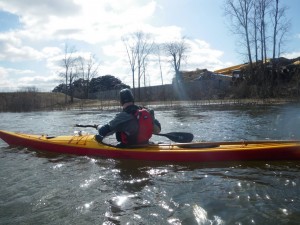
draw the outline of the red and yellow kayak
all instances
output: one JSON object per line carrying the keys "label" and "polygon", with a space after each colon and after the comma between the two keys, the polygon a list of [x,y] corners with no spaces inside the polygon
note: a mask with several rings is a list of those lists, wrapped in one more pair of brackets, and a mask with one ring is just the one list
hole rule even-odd
{"label": "red and yellow kayak", "polygon": [[152,144],[141,146],[137,146],[125,148],[119,148],[100,143],[95,140],[94,135],[82,135],[49,137],[45,135],[34,135],[0,130],[0,138],[12,146],[21,146],[36,150],[67,154],[71,154],[93,156],[97,156],[109,158],[117,158],[141,160],[196,162],[219,161],[232,161],[255,160],[300,160],[300,141],[283,140],[261,141],[242,141],[220,142],[203,142],[183,143],[161,144]]}

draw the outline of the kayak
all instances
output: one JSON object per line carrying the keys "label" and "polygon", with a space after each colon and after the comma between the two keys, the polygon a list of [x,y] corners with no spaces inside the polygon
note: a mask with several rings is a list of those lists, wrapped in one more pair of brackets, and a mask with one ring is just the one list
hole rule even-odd
{"label": "kayak", "polygon": [[52,137],[45,135],[37,135],[6,131],[0,130],[0,138],[6,142],[9,146],[20,146],[35,150],[52,152],[66,154],[93,156],[98,156],[108,158],[124,159],[147,160],[163,161],[190,162],[226,161],[262,160],[300,160],[300,141],[296,140],[283,140],[239,141],[217,142],[202,142],[182,143],[152,144],[120,148],[102,143],[97,142],[94,135],[86,135],[60,136]]}

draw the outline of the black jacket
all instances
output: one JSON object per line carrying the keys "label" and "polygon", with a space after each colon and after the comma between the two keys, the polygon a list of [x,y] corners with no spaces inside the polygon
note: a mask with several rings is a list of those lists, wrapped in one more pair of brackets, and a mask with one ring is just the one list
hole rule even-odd
{"label": "black jacket", "polygon": [[[122,112],[118,113],[109,123],[103,126],[99,129],[99,135],[104,136],[110,135],[114,133],[117,133],[117,140],[120,141],[119,137],[119,133],[121,132],[125,132],[128,136],[134,136],[137,134],[139,125],[137,120],[135,116],[134,115],[135,113],[140,107],[136,105],[129,105],[129,106],[125,108]],[[149,110],[153,120],[153,133],[156,134],[160,132],[161,128],[159,121],[155,119],[154,112],[153,110]]]}

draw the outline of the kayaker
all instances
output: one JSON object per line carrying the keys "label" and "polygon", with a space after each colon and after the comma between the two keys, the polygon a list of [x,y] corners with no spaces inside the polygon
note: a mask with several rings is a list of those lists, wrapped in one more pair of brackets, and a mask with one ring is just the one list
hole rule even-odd
{"label": "kayaker", "polygon": [[133,145],[138,144],[147,144],[153,133],[154,134],[158,134],[161,130],[161,126],[159,122],[154,115],[154,111],[146,108],[138,106],[134,104],[134,97],[130,89],[126,88],[121,90],[119,94],[120,98],[120,103],[123,108],[122,112],[118,113],[111,121],[101,127],[100,124],[97,128],[99,134],[94,136],[98,142],[101,142],[105,136],[110,135],[116,132],[116,138],[118,142],[120,142],[119,146]]}

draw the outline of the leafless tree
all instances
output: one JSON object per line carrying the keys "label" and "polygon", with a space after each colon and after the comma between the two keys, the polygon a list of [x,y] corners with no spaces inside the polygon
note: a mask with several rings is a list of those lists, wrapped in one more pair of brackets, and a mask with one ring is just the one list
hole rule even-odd
{"label": "leafless tree", "polygon": [[99,63],[96,62],[94,54],[93,56],[91,53],[88,59],[84,59],[86,58],[80,56],[78,61],[80,69],[81,76],[83,80],[85,83],[85,98],[89,99],[89,88],[90,80],[98,75]]}
{"label": "leafless tree", "polygon": [[156,49],[155,47],[157,58],[158,56],[158,62],[160,71],[161,83],[163,86],[163,76],[161,62],[161,52],[162,46],[158,44],[156,44]]}
{"label": "leafless tree", "polygon": [[137,56],[138,63],[137,61],[139,80],[138,78],[138,82],[139,90],[141,85],[140,79],[141,81],[142,76],[144,76],[144,85],[146,85],[145,81],[146,77],[146,72],[148,57],[152,52],[153,54],[154,42],[151,38],[150,34],[148,34],[141,32],[137,32],[136,34],[139,41],[138,44],[138,58]]}
{"label": "leafless tree", "polygon": [[136,65],[137,51],[135,45],[136,45],[128,36],[124,36],[123,38],[122,36],[122,40],[125,46],[127,55],[128,57],[129,62],[132,74],[132,83],[134,91],[135,89],[135,72],[136,68],[135,63]]}
{"label": "leafless tree", "polygon": [[288,32],[290,28],[290,24],[289,20],[286,24],[286,26],[283,26],[280,28],[280,32],[278,33],[280,33],[278,41],[278,49],[277,53],[278,53],[277,57],[279,58],[282,53],[283,53],[282,46],[285,43],[286,39],[285,40],[286,35]]}
{"label": "leafless tree", "polygon": [[69,81],[69,86],[68,84],[70,97],[71,98],[70,102],[73,103],[74,99],[74,90],[73,83],[78,76],[79,76],[79,72],[78,67],[74,66],[76,67],[72,67],[70,70],[68,79]]}
{"label": "leafless tree", "polygon": [[73,75],[71,68],[74,66],[74,63],[76,59],[76,57],[74,57],[74,55],[76,51],[74,46],[70,47],[69,48],[68,44],[65,44],[64,55],[63,57],[61,66],[64,68],[64,72],[61,72],[60,75],[65,81],[65,103],[67,103],[68,89],[68,83],[70,83],[70,81]]}
{"label": "leafless tree", "polygon": [[[285,7],[280,6],[280,0],[273,0],[273,5],[271,12],[271,18],[273,26],[273,58],[274,60],[276,56],[279,57],[281,52],[280,53],[281,49],[280,49],[284,39],[284,37],[288,31],[290,26],[290,21],[286,19],[286,12],[287,8]],[[276,54],[276,49],[277,51],[278,54]]]}
{"label": "leafless tree", "polygon": [[[281,1],[279,0],[226,0],[226,13],[229,15],[233,22],[234,27],[244,39],[247,44],[248,51],[247,49],[250,65],[250,72],[252,80],[256,82],[259,85],[262,96],[270,96],[274,94],[273,89],[279,82],[276,83],[275,78],[279,76],[276,72],[275,63],[272,64],[273,66],[272,70],[266,69],[267,54],[271,54],[274,60],[277,55],[278,58],[282,51],[281,46],[285,40],[284,38],[289,28],[289,22],[286,18],[286,8],[280,5]],[[256,71],[254,73],[251,61],[252,42],[253,44],[254,42],[255,58],[257,62],[259,52],[262,63],[261,62],[261,67],[256,67]],[[250,42],[248,36],[250,33],[253,38]],[[251,25],[249,28],[247,21],[251,21]],[[249,14],[253,17],[248,17]]]}
{"label": "leafless tree", "polygon": [[274,15],[273,20],[274,18],[274,22],[273,25],[274,23],[273,36],[273,59],[275,59],[276,51],[276,45],[277,37],[278,29],[277,31],[278,23],[280,18],[279,5],[279,0],[275,0],[275,4],[274,11],[272,12]]}
{"label": "leafless tree", "polygon": [[146,66],[145,65],[149,55],[153,52],[154,43],[151,39],[151,38],[150,34],[145,33],[141,31],[137,31],[137,32],[127,35],[129,36],[123,37],[123,41],[125,45],[127,54],[131,68],[133,81],[133,88],[135,88],[135,71],[137,70],[138,85],[139,91],[139,97],[140,95],[141,79],[143,74],[145,76],[146,72],[142,70],[146,68]]}
{"label": "leafless tree", "polygon": [[[225,13],[230,16],[233,30],[242,37],[243,43],[246,43],[249,61],[251,64],[251,45],[254,44],[255,58],[258,62],[258,48],[260,51],[260,59],[264,62],[266,62],[268,52],[270,55],[271,49],[273,59],[280,54],[278,52],[290,25],[290,21],[286,17],[286,12],[287,8],[282,6],[280,0],[227,0],[225,4]],[[252,34],[252,40],[248,38],[249,34]],[[248,26],[250,21],[252,26]],[[272,41],[268,39],[272,36]],[[269,42],[271,46],[267,46]]]}
{"label": "leafless tree", "polygon": [[164,50],[167,56],[170,57],[170,61],[169,61],[172,67],[173,69],[174,67],[175,77],[175,82],[176,80],[177,84],[181,77],[180,76],[180,70],[182,61],[187,58],[187,53],[189,49],[189,47],[186,41],[185,37],[184,37],[179,41],[175,41],[169,42],[164,44]]}
{"label": "leafless tree", "polygon": [[40,92],[38,88],[35,86],[26,86],[28,87],[23,87],[19,90],[22,92],[29,92],[36,93]]}
{"label": "leafless tree", "polygon": [[[144,82],[144,87],[148,86],[146,84],[146,73],[148,64],[147,61],[144,61],[142,65],[141,72],[140,78],[141,77],[143,77],[143,82],[144,80],[143,84]],[[140,87],[139,88],[140,90]]]}
{"label": "leafless tree", "polygon": [[266,62],[267,58],[267,49],[268,51],[267,40],[268,37],[267,32],[268,24],[267,17],[267,13],[270,9],[271,3],[272,0],[256,0],[258,11],[259,26],[260,36],[261,58],[262,62]]}
{"label": "leafless tree", "polygon": [[225,14],[231,19],[234,32],[237,34],[241,35],[241,37],[245,40],[244,42],[246,46],[248,58],[250,64],[250,68],[252,72],[252,59],[250,41],[250,23],[251,11],[254,5],[254,0],[226,0],[225,7]]}
{"label": "leafless tree", "polygon": [[258,16],[258,8],[255,4],[253,12],[253,17],[251,18],[252,28],[250,31],[252,34],[254,46],[255,57],[255,61],[258,62],[258,58],[259,40],[259,33],[258,35],[259,27],[259,20],[257,14]]}

